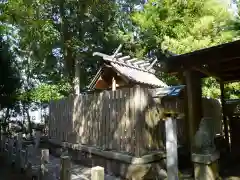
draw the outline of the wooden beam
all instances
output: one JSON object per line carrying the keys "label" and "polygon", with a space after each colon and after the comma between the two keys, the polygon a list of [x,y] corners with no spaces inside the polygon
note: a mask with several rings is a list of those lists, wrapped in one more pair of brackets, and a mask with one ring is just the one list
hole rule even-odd
{"label": "wooden beam", "polygon": [[197,72],[191,71],[190,70],[184,72],[185,80],[186,83],[187,97],[185,97],[188,102],[187,101],[188,109],[188,134],[190,142],[189,143],[191,146],[192,148],[192,144],[194,141],[194,137],[199,127],[200,122],[202,117],[202,87],[201,78]]}
{"label": "wooden beam", "polygon": [[150,65],[147,69],[149,71],[154,65],[158,60],[157,57]]}
{"label": "wooden beam", "polygon": [[233,76],[222,77],[222,79],[225,83],[228,82],[228,83],[233,82],[240,82],[240,75],[235,75],[237,76],[231,75]]}
{"label": "wooden beam", "polygon": [[114,53],[112,57],[115,58],[121,49],[122,48],[122,44],[120,44]]}
{"label": "wooden beam", "polygon": [[220,45],[200,50],[180,55],[171,57],[166,59],[167,64],[167,68],[169,72],[177,71],[181,68],[190,68],[193,66],[197,67],[201,66],[205,64],[214,64],[219,63],[224,60],[225,61],[235,58],[239,58],[240,56],[240,51],[238,51],[234,50],[240,48],[240,40],[237,41]]}
{"label": "wooden beam", "polygon": [[227,67],[221,70],[221,73],[225,73],[230,72],[230,73],[234,71],[240,71],[240,64],[238,65],[236,65],[232,67]]}
{"label": "wooden beam", "polygon": [[155,74],[151,72],[142,68],[139,68],[135,66],[124,63],[117,61],[112,60],[110,57],[103,57],[104,60],[107,61],[115,63],[120,65],[124,65],[124,66],[139,70],[153,74]]}
{"label": "wooden beam", "polygon": [[223,73],[222,72],[222,77],[228,77],[235,76],[233,77],[237,76],[240,76],[240,69],[236,69],[236,70]]}
{"label": "wooden beam", "polygon": [[122,56],[124,57],[120,57],[115,60],[124,61],[130,60],[131,57],[129,56]]}
{"label": "wooden beam", "polygon": [[140,61],[136,61],[132,64],[135,65],[137,65],[138,66],[146,61],[142,60],[138,60]]}
{"label": "wooden beam", "polygon": [[112,79],[112,91],[116,91],[116,81],[114,77]]}
{"label": "wooden beam", "polygon": [[212,73],[205,69],[201,68],[193,67],[194,68],[190,68],[196,71],[198,71],[206,75],[207,76],[216,78],[217,80],[221,80],[220,79],[219,75],[218,75],[214,73]]}

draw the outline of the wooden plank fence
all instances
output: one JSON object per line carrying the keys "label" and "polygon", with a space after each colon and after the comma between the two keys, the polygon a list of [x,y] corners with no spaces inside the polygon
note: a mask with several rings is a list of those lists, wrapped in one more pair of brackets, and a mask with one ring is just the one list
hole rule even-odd
{"label": "wooden plank fence", "polygon": [[[161,150],[165,148],[165,123],[161,120],[162,112],[166,110],[172,110],[181,114],[184,114],[184,100],[179,98],[163,101],[159,98],[153,98],[150,90],[148,89],[137,86],[133,88],[126,88],[114,91],[104,91],[100,93],[87,94],[83,94],[73,97],[73,96],[57,101],[52,101],[50,105],[49,138],[57,140],[61,142],[79,143],[85,145],[97,147],[106,150],[112,150],[138,156],[145,154],[150,151]],[[210,99],[203,99],[204,116],[213,117],[216,121],[216,126],[220,132],[221,130],[221,109],[218,101]],[[184,116],[183,116],[177,120],[177,132],[179,144],[184,144],[186,137]]]}

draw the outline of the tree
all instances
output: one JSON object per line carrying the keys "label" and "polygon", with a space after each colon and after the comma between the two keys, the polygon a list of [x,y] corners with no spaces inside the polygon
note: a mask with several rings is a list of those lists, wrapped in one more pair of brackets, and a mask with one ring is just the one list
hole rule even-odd
{"label": "tree", "polygon": [[16,103],[17,99],[18,92],[21,85],[20,79],[20,75],[16,66],[15,62],[16,60],[9,47],[7,43],[7,42],[4,41],[2,37],[0,37],[0,110],[4,108],[11,107]]}
{"label": "tree", "polygon": [[31,53],[31,64],[34,65],[34,73],[43,83],[47,82],[57,83],[64,80],[73,88],[75,80],[75,76],[81,76],[81,81],[78,83],[85,87],[96,72],[100,63],[97,58],[92,56],[93,51],[103,51],[107,53],[111,53],[125,37],[118,27],[119,19],[117,16],[120,12],[117,5],[114,1],[99,1],[95,0],[89,1],[74,1],[64,0],[56,1],[42,0],[39,2],[36,0],[32,1],[16,0],[9,0],[5,6],[4,13],[5,21],[15,26],[19,31],[19,51],[21,56],[29,57]]}
{"label": "tree", "polygon": [[10,116],[10,110],[13,108],[18,105],[18,95],[21,84],[18,70],[15,63],[16,59],[11,51],[9,46],[7,42],[3,40],[3,39],[2,35],[0,38],[0,111],[1,111],[5,110],[5,114],[3,118],[2,116],[1,122],[1,126],[4,127],[4,131],[6,132],[7,122]]}
{"label": "tree", "polygon": [[[143,11],[135,12],[132,17],[134,22],[140,27],[140,43],[142,46],[144,54],[152,52],[161,59],[158,55],[163,54],[166,50],[176,54],[182,54],[220,44],[232,41],[236,39],[236,31],[228,28],[230,21],[234,19],[233,14],[227,9],[227,5],[216,0],[195,0],[183,1],[157,0],[150,0],[144,7]],[[209,95],[212,97],[219,97],[220,90],[217,82],[211,78],[204,81],[204,86],[203,91],[204,95]],[[169,84],[173,83],[177,83],[174,79],[161,75],[161,78],[164,78]]]}

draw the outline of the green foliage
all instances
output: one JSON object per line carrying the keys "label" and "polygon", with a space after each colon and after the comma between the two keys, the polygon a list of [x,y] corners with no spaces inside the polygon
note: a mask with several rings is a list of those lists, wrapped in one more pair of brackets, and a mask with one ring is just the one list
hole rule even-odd
{"label": "green foliage", "polygon": [[33,101],[36,102],[47,103],[51,101],[52,100],[56,100],[60,99],[64,97],[64,91],[66,91],[66,89],[70,89],[70,86],[68,86],[65,84],[59,84],[53,85],[45,84],[41,84],[40,86],[32,90],[32,92],[31,96]]}
{"label": "green foliage", "polygon": [[11,53],[8,45],[0,36],[0,109],[12,106],[16,103],[19,90],[21,86],[21,84],[18,70],[15,64],[14,65],[15,58]]}
{"label": "green foliage", "polygon": [[144,7],[144,11],[133,13],[133,19],[141,28],[143,33],[147,34],[152,39],[149,43],[155,43],[155,47],[159,47],[163,50],[166,49],[174,53],[179,54],[190,52],[199,49],[204,48],[218,44],[226,42],[232,41],[234,36],[234,32],[230,31],[224,31],[227,24],[231,17],[231,15],[224,4],[222,4],[215,0],[202,0],[198,1],[194,0],[187,1],[153,0],[147,3]]}
{"label": "green foliage", "polygon": [[[144,6],[144,10],[136,10],[134,6],[143,3],[141,0],[137,0],[129,2],[125,0],[115,1],[103,1],[95,0],[81,1],[59,0],[9,0],[4,4],[0,4],[3,10],[0,19],[3,22],[0,27],[2,32],[10,37],[8,41],[12,49],[11,54],[18,57],[19,61],[15,61],[22,76],[23,83],[18,100],[27,105],[31,105],[31,103],[43,103],[48,102],[52,99],[58,99],[68,95],[72,90],[74,76],[76,63],[79,63],[80,73],[80,85],[82,89],[86,87],[98,69],[101,63],[100,58],[91,56],[93,52],[98,51],[110,54],[120,43],[124,44],[124,53],[139,57],[155,54],[159,59],[165,56],[164,51],[168,50],[178,54],[184,53],[234,40],[238,38],[239,27],[237,21],[227,9],[224,3],[220,3],[216,0],[195,0],[181,1],[159,0],[150,0]],[[212,78],[204,81],[203,95],[218,98],[220,92],[218,83]],[[233,98],[238,97],[239,83],[226,85],[228,97]],[[158,76],[169,84],[180,84],[176,77],[167,75],[161,72],[157,72]]]}
{"label": "green foliage", "polygon": [[[233,14],[227,9],[227,5],[216,0],[197,0],[181,1],[159,0],[151,0],[144,6],[144,10],[133,14],[132,18],[135,23],[138,24],[141,29],[141,39],[143,46],[144,53],[147,53],[151,49],[161,49],[161,51],[167,50],[177,54],[182,54],[194,51],[200,49],[224,43],[232,41],[237,39],[237,31],[228,27],[230,22],[234,19]],[[219,98],[220,94],[219,84],[212,77],[203,81],[203,95],[215,98]],[[233,85],[231,84],[226,86],[228,91],[228,98],[239,97],[234,89],[239,85],[238,83]],[[175,78],[167,76],[162,73],[160,77],[170,84],[178,84]]]}

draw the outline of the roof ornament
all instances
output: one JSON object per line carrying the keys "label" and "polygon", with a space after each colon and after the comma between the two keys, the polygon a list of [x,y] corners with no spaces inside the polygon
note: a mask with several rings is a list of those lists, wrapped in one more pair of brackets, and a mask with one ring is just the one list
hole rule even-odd
{"label": "roof ornament", "polygon": [[153,67],[156,63],[157,62],[157,58],[151,63],[150,64],[150,60],[140,60],[136,58],[131,58],[128,54],[127,56],[123,56],[123,54],[119,52],[122,48],[123,46],[121,43],[116,50],[113,54],[114,55],[109,55],[102,53],[98,52],[94,52],[93,55],[94,56],[99,56],[103,58],[103,60],[107,61],[121,65],[136,69],[141,71],[148,72],[154,74],[155,71],[154,71]]}
{"label": "roof ornament", "polygon": [[[108,55],[103,53],[98,52],[94,52],[92,56],[101,56],[104,61],[109,63],[105,64],[107,63],[103,64],[108,66],[106,67],[112,67],[114,71],[118,73],[124,79],[126,79],[126,83],[130,82],[144,84],[149,86],[150,87],[168,87],[168,85],[162,81],[157,77],[154,75],[155,71],[153,68],[154,64],[158,61],[157,60],[156,58],[152,63],[149,59],[143,60],[135,58],[131,58],[129,55],[125,56],[120,52],[121,48],[122,48],[122,44],[120,44],[117,49],[116,49],[112,55]],[[97,80],[101,75],[103,66],[102,66],[88,87],[89,89],[93,89],[94,87],[94,83],[95,85]]]}

